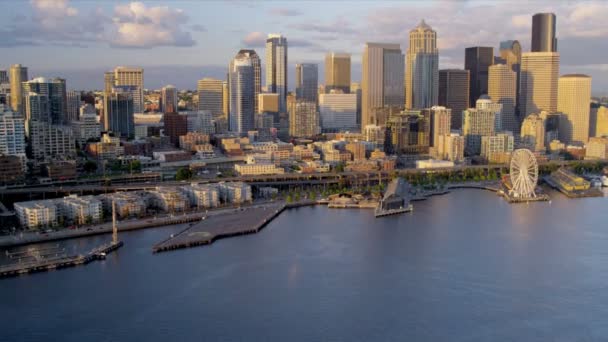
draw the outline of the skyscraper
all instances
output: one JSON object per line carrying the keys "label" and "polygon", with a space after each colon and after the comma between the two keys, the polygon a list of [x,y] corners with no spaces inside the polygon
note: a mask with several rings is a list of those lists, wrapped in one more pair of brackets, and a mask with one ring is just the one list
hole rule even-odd
{"label": "skyscraper", "polygon": [[238,53],[235,58],[231,61],[228,75],[230,100],[229,112],[229,131],[242,134],[254,129],[255,117],[255,75],[253,58],[250,55]]}
{"label": "skyscraper", "polygon": [[597,110],[594,136],[597,137],[608,137],[608,107],[602,106],[600,106]]}
{"label": "skyscraper", "polygon": [[9,83],[9,79],[8,72],[5,70],[0,70],[0,84],[4,84]]}
{"label": "skyscraper", "polygon": [[207,110],[211,112],[214,118],[222,116],[223,112],[223,99],[224,85],[222,80],[210,78],[203,78],[197,82],[197,87],[199,100],[198,105],[198,110]]}
{"label": "skyscraper", "polygon": [[318,102],[318,68],[317,64],[304,63],[302,64],[296,64],[296,98],[316,103]]}
{"label": "skyscraper", "polygon": [[286,105],[287,89],[287,84],[288,46],[286,38],[279,34],[269,34],[266,43],[266,83],[267,91],[271,93],[275,93],[279,94],[279,111],[284,113],[287,109]]}
{"label": "skyscraper", "polygon": [[17,113],[24,114],[24,111],[22,103],[24,95],[22,92],[22,83],[28,81],[28,72],[27,67],[24,67],[20,64],[13,64],[10,69],[10,88],[11,90],[10,95],[11,101],[10,101],[13,111]]}
{"label": "skyscraper", "polygon": [[49,107],[50,123],[55,124],[65,124],[70,122],[66,116],[67,112],[67,102],[66,83],[64,79],[58,78],[52,78],[50,79],[39,77],[26,82],[23,82],[21,88],[24,94],[35,93],[42,96],[46,96],[48,98],[47,102]]}
{"label": "skyscraper", "polygon": [[488,88],[488,69],[493,63],[494,58],[493,47],[470,47],[465,49],[465,69],[470,71],[470,92],[469,103],[474,103],[482,95],[487,94]]}
{"label": "skyscraper", "polygon": [[503,63],[510,67],[512,71],[516,73],[516,97],[514,107],[515,105],[515,115],[518,116],[519,114],[519,106],[517,102],[517,94],[519,94],[520,84],[521,58],[522,54],[521,47],[520,43],[516,40],[507,40],[500,43],[499,53]]}
{"label": "skyscraper", "polygon": [[[238,52],[237,57],[242,58],[248,58],[251,62],[254,72],[254,91],[255,97],[254,102],[254,106],[256,113],[258,110],[258,97],[257,95],[261,93],[261,62],[260,58],[257,53],[253,50],[247,49],[243,49]],[[267,52],[267,58],[268,56],[268,50]],[[228,114],[228,111],[225,113]],[[268,59],[266,62],[268,63]],[[267,64],[266,68],[268,68]],[[268,73],[268,69],[266,70]]]}
{"label": "skyscraper", "polygon": [[25,125],[23,117],[19,114],[11,111],[3,105],[0,105],[0,155],[14,155],[25,156],[26,147],[25,140]]}
{"label": "skyscraper", "polygon": [[350,93],[351,75],[351,54],[330,52],[325,55],[325,93],[329,93],[333,90],[340,90],[344,93]]}
{"label": "skyscraper", "polygon": [[552,13],[537,13],[532,18],[532,29],[531,48],[531,52],[557,52],[556,23],[556,16]]}
{"label": "skyscraper", "polygon": [[[229,97],[229,91],[228,82],[223,80],[222,85],[222,108],[223,116],[227,116],[229,112],[229,104],[230,100]],[[255,102],[256,106],[258,105],[257,99]],[[199,96],[199,100],[200,102],[200,98]]]}
{"label": "skyscraper", "polygon": [[135,135],[134,126],[134,108],[133,93],[138,91],[137,86],[115,86],[110,93],[105,93],[104,106],[104,130],[113,132],[118,136],[129,138],[131,138]]}
{"label": "skyscraper", "polygon": [[420,109],[431,107],[438,104],[438,64],[439,60],[436,42],[437,36],[434,30],[422,20],[417,27],[410,31],[409,36],[409,46],[407,52],[406,91],[406,101],[405,105],[407,109],[418,108]]}
{"label": "skyscraper", "polygon": [[541,111],[554,112],[557,110],[558,77],[559,73],[559,63],[560,57],[558,52],[530,52],[522,54],[519,101],[518,102],[521,118],[525,118],[528,114],[535,113],[540,113]]}
{"label": "skyscraper", "polygon": [[289,134],[293,137],[303,138],[312,137],[320,133],[319,118],[319,114],[316,103],[304,100],[297,100],[291,103],[290,102],[289,115]]}
{"label": "skyscraper", "polygon": [[494,132],[503,131],[502,122],[502,105],[498,103],[492,101],[488,95],[482,95],[476,102],[476,109],[487,110],[494,112]]}
{"label": "skyscraper", "polygon": [[494,111],[485,109],[469,108],[463,112],[463,117],[462,132],[465,139],[465,151],[470,155],[479,155],[481,151],[481,141],[483,136],[492,136],[495,132],[495,115]]}
{"label": "skyscraper", "polygon": [[430,146],[435,148],[435,149],[439,147],[440,143],[440,136],[445,136],[450,134],[451,130],[451,109],[441,106],[434,106],[433,108],[423,110],[429,112],[430,122]]}
{"label": "skyscraper", "polygon": [[533,151],[544,151],[546,146],[545,139],[545,119],[541,115],[533,113],[529,115],[523,120],[521,130],[521,143],[529,149]]}
{"label": "skyscraper", "polygon": [[114,71],[109,71],[111,72],[105,72],[104,75],[104,93],[111,93],[112,89],[115,85],[115,75]]}
{"label": "skyscraper", "polygon": [[519,130],[519,122],[515,113],[516,93],[516,73],[508,65],[502,64],[498,64],[489,67],[488,95],[494,103],[497,103],[502,105],[501,125],[502,129],[510,131],[517,134]]}
{"label": "skyscraper", "polygon": [[143,92],[144,88],[144,70],[141,68],[132,68],[121,66],[114,68],[114,86],[134,86],[137,88],[133,92],[133,105],[134,113],[144,113],[144,96]]}
{"label": "skyscraper", "polygon": [[373,43],[366,43],[362,59],[362,100],[361,129],[364,130],[365,126],[376,123],[377,119],[374,114],[374,109],[393,106],[404,106],[404,57],[399,44]]}
{"label": "skyscraper", "polygon": [[64,123],[66,124],[79,119],[79,112],[81,105],[81,96],[80,92],[76,91],[68,91],[67,94],[67,115],[66,119]]}
{"label": "skyscraper", "polygon": [[565,143],[582,145],[587,143],[589,139],[590,111],[591,85],[591,77],[581,74],[570,74],[559,77],[558,85],[558,103],[557,110],[562,113],[559,130],[560,140]]}
{"label": "skyscraper", "polygon": [[178,98],[177,89],[172,85],[167,85],[161,89],[161,113],[178,113]]}
{"label": "skyscraper", "polygon": [[444,106],[451,109],[451,129],[460,129],[462,125],[462,111],[466,110],[469,106],[469,70],[453,69],[445,69],[439,71],[439,81],[438,102],[440,106]]}

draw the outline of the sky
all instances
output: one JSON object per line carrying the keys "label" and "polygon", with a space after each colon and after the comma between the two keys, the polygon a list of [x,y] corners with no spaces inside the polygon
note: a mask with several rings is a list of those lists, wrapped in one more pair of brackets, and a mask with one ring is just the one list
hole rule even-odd
{"label": "sky", "polygon": [[288,38],[289,82],[292,88],[296,63],[304,62],[319,63],[319,82],[323,83],[323,56],[328,51],[352,53],[353,82],[360,80],[361,56],[365,41],[399,43],[405,54],[408,44],[408,32],[423,19],[437,31],[441,68],[463,68],[465,46],[494,46],[496,56],[500,40],[519,39],[524,51],[530,50],[531,16],[538,12],[554,12],[557,17],[558,50],[561,58],[560,74],[583,73],[592,76],[594,95],[608,95],[608,7],[608,1],[464,1],[450,0],[428,1],[244,1],[148,1],[136,2],[105,0],[31,0],[21,1],[3,0],[5,11],[0,12],[0,68],[8,69],[11,64],[20,63],[29,68],[29,76],[66,77],[69,89],[101,89],[103,84],[103,72],[119,65],[144,67],[145,87],[155,89],[170,83],[182,89],[196,89],[196,80],[205,77],[225,78],[228,62],[241,48],[254,48],[264,60],[264,44],[267,33],[280,33]]}

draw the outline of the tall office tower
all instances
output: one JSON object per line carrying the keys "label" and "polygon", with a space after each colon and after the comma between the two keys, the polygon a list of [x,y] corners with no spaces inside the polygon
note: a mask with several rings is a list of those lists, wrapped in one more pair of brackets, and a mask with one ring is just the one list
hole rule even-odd
{"label": "tall office tower", "polygon": [[135,105],[133,99],[133,92],[137,92],[138,88],[135,86],[117,86],[112,88],[111,92],[105,94],[104,103],[104,110],[103,123],[105,131],[110,131],[114,133],[118,136],[129,138],[133,137],[135,133],[134,126],[134,112]]}
{"label": "tall office tower", "polygon": [[78,91],[68,91],[67,94],[67,116],[64,121],[64,124],[71,123],[71,122],[79,119],[79,113],[81,105],[81,93]]}
{"label": "tall office tower", "polygon": [[24,109],[22,103],[24,95],[22,91],[22,83],[28,81],[28,69],[20,64],[15,64],[10,67],[10,89],[11,107],[13,111],[22,115],[24,114]]}
{"label": "tall office tower", "polygon": [[452,110],[451,121],[451,129],[460,129],[462,125],[462,111],[466,110],[469,106],[469,78],[470,74],[468,70],[454,69],[445,69],[439,71],[439,79],[438,104]]}
{"label": "tall office tower", "polygon": [[[223,116],[227,116],[229,112],[229,91],[228,82],[223,80],[222,85],[222,112]],[[199,102],[200,100],[200,93],[199,95]],[[258,102],[256,100],[256,106]]]}
{"label": "tall office tower", "polygon": [[48,99],[48,103],[50,115],[50,123],[57,124],[61,124],[68,123],[66,116],[67,112],[67,97],[65,80],[60,78],[55,78],[47,79],[42,77],[38,77],[26,82],[22,82],[22,88],[23,94],[35,93],[42,96],[46,96]]}
{"label": "tall office tower", "polygon": [[495,134],[495,115],[494,111],[490,110],[473,108],[469,108],[463,112],[463,117],[462,132],[465,139],[465,150],[468,155],[479,155],[481,151],[481,138],[484,136],[490,136]]}
{"label": "tall office tower", "polygon": [[465,49],[465,69],[470,71],[470,90],[469,103],[474,103],[482,95],[487,94],[488,88],[488,69],[493,63],[494,58],[493,47],[470,47]]}
{"label": "tall office tower", "polygon": [[361,126],[361,112],[362,104],[361,106],[362,100],[362,91],[361,87],[359,83],[351,83],[350,89],[350,93],[353,93],[357,95],[357,114],[356,121],[358,126]]}
{"label": "tall office tower", "polygon": [[361,116],[361,128],[371,124],[377,124],[378,120],[375,116],[375,109],[394,106],[404,106],[404,57],[399,44],[371,43],[366,43],[362,58],[362,85]]}
{"label": "tall office tower", "polygon": [[451,109],[441,106],[434,106],[429,109],[422,110],[429,113],[426,116],[430,117],[430,147],[436,148],[439,147],[439,137],[442,136],[449,135],[451,131]]}
{"label": "tall office tower", "polygon": [[176,112],[168,112],[163,114],[164,134],[169,137],[170,141],[174,146],[179,147],[179,137],[188,134],[188,115],[183,115]]}
{"label": "tall office tower", "polygon": [[523,121],[521,129],[521,143],[526,147],[531,150],[536,151],[543,151],[546,149],[545,134],[545,119],[540,115],[534,113],[527,116]]}
{"label": "tall office tower", "polygon": [[503,130],[511,131],[515,134],[519,132],[519,121],[516,115],[515,109],[516,103],[516,87],[517,74],[508,65],[502,64],[498,64],[489,67],[488,92],[488,96],[491,98],[492,102],[502,105],[501,120],[501,126]]}
{"label": "tall office tower", "polygon": [[296,98],[316,103],[318,102],[318,68],[317,64],[304,63],[302,64],[296,64]]}
{"label": "tall office tower", "polygon": [[[258,54],[254,50],[242,49],[237,53],[237,58],[248,58],[251,62],[254,72],[254,92],[255,96],[254,101],[254,108],[257,113],[258,110],[258,94],[262,93],[261,80],[262,77],[261,72],[261,60]],[[228,84],[228,93],[230,89]],[[225,113],[228,114],[229,111]],[[268,65],[265,67],[268,68]],[[268,50],[267,55],[268,57]]]}
{"label": "tall office tower", "polygon": [[337,132],[345,130],[352,130],[357,128],[357,94],[332,93],[328,94],[320,94],[319,99],[320,125],[323,132]]}
{"label": "tall office tower", "polygon": [[558,86],[558,101],[557,110],[563,114],[560,121],[560,127],[559,132],[561,141],[568,144],[578,144],[582,145],[587,143],[589,139],[590,103],[591,95],[591,77],[581,74],[570,74],[559,77]]}
{"label": "tall office tower", "polygon": [[133,107],[134,113],[144,113],[144,70],[141,68],[132,68],[120,66],[114,69],[114,86],[134,86],[138,88],[134,91],[133,98]]}
{"label": "tall office tower", "polygon": [[25,156],[26,149],[25,138],[25,123],[24,119],[20,114],[10,111],[7,106],[1,105],[0,108],[0,155],[14,155]]}
{"label": "tall office tower", "polygon": [[351,77],[351,55],[346,53],[339,53],[331,52],[326,54],[325,59],[325,93],[330,93],[331,90],[340,90],[344,93],[350,93]]}
{"label": "tall office tower", "polygon": [[198,110],[207,110],[211,112],[214,118],[220,117],[223,113],[224,101],[223,97],[224,91],[224,83],[222,80],[210,78],[203,78],[197,82],[198,98],[199,96]]}
{"label": "tall office tower", "polygon": [[556,23],[556,16],[552,13],[538,13],[532,16],[532,29],[531,48],[531,52],[557,52]]}
{"label": "tall office tower", "polygon": [[482,95],[476,102],[476,109],[487,110],[491,110],[494,114],[494,118],[495,122],[494,127],[495,132],[501,131],[503,130],[502,123],[502,105],[498,103],[493,102],[487,95]]}
{"label": "tall office tower", "polygon": [[43,122],[47,124],[51,124],[50,108],[49,104],[49,100],[48,96],[32,92],[27,92],[23,100],[24,101],[23,106],[24,116],[26,124],[25,127],[27,137],[30,138],[30,130],[31,122]]}
{"label": "tall office tower", "polygon": [[[510,67],[512,71],[516,73],[516,94],[519,94],[519,90],[521,63],[521,58],[522,52],[520,43],[516,40],[508,40],[500,42],[499,51],[500,57],[502,60],[501,64],[505,64]],[[515,103],[516,110],[515,114],[517,115],[517,103]]]}
{"label": "tall office tower", "polygon": [[407,52],[406,90],[406,108],[410,109],[415,108],[429,108],[438,104],[438,85],[439,81],[438,66],[439,57],[436,43],[437,37],[436,32],[422,20],[417,27],[410,31],[409,36],[409,46]]}
{"label": "tall office tower", "polygon": [[558,80],[559,72],[559,63],[560,57],[559,53],[553,52],[531,52],[522,54],[522,58],[520,82],[520,90],[518,103],[521,119],[530,114],[542,111],[553,112],[557,111]]}
{"label": "tall office tower", "polygon": [[287,39],[279,34],[269,34],[266,43],[266,82],[267,92],[279,94],[279,111],[283,113],[287,112],[287,105],[286,101],[287,97],[287,87],[288,83],[287,79],[288,51]]}
{"label": "tall office tower", "polygon": [[254,129],[255,109],[255,103],[257,98],[255,94],[255,76],[254,59],[249,55],[239,52],[231,62],[228,76],[230,100],[228,123],[230,131],[235,133],[244,134]]}
{"label": "tall office tower", "polygon": [[8,72],[5,70],[0,70],[0,84],[2,84],[9,83],[9,79]]}
{"label": "tall office tower", "polygon": [[[161,113],[178,113],[178,96],[177,89],[172,85],[167,85],[161,89]],[[200,102],[200,97],[199,100]]]}
{"label": "tall office tower", "polygon": [[596,137],[608,137],[608,108],[604,106],[600,106],[597,111],[596,120],[595,130],[594,135]]}
{"label": "tall office tower", "polygon": [[319,114],[316,103],[304,100],[297,100],[291,103],[290,102],[289,115],[289,133],[291,137],[302,138],[312,137],[320,133],[319,120]]}
{"label": "tall office tower", "polygon": [[110,71],[112,72],[105,72],[104,75],[104,93],[111,93],[112,89],[115,85],[115,75],[114,71]]}

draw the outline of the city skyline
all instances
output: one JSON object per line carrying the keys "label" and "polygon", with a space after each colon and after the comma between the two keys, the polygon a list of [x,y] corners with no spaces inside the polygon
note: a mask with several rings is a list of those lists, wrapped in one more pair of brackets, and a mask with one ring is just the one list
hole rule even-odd
{"label": "city skyline", "polygon": [[[254,48],[260,57],[265,54],[263,47],[268,33],[279,33],[288,38],[290,49],[288,68],[289,89],[294,90],[295,63],[312,62],[319,64],[320,82],[324,83],[323,60],[325,53],[331,51],[351,53],[352,57],[352,81],[361,81],[361,54],[366,41],[398,43],[404,52],[408,48],[408,31],[423,19],[436,30],[439,53],[439,69],[462,68],[464,64],[464,48],[472,46],[493,46],[497,52],[500,40],[519,39],[523,51],[529,51],[531,42],[531,14],[550,10],[557,15],[557,35],[561,57],[561,73],[585,73],[593,77],[593,94],[602,95],[608,91],[608,69],[602,58],[602,40],[608,33],[600,22],[608,10],[601,2],[565,3],[542,2],[512,6],[506,2],[490,5],[486,2],[462,2],[354,3],[345,8],[341,3],[323,3],[324,11],[318,13],[312,4],[274,2],[255,4],[239,2],[219,3],[213,2],[123,3],[56,1],[50,6],[42,0],[14,4],[15,12],[24,14],[17,18],[1,13],[6,24],[0,33],[5,38],[0,46],[8,64],[1,68],[8,68],[11,64],[20,63],[28,67],[30,76],[62,77],[68,79],[68,89],[101,89],[103,80],[90,77],[117,65],[138,66],[146,69],[146,88],[158,89],[167,84],[174,84],[179,88],[195,89],[197,80],[203,77],[224,77],[228,61],[240,48]],[[254,20],[238,21],[251,13],[256,14]],[[136,42],[127,38],[136,33],[141,37]],[[41,52],[51,58],[36,58]],[[593,48],[594,54],[580,53]],[[499,21],[501,25],[485,25]],[[209,53],[209,46],[213,46],[213,53]]]}

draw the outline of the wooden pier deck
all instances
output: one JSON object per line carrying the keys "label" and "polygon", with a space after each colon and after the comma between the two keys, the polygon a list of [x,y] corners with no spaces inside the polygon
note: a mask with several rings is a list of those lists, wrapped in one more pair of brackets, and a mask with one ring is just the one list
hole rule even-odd
{"label": "wooden pier deck", "polygon": [[287,207],[282,203],[277,204],[269,204],[261,206],[237,209],[232,212],[219,215],[209,216],[178,233],[153,246],[152,251],[156,253],[178,249],[210,244],[216,240],[222,238],[240,235],[256,233],[265,227],[268,223],[282,212]]}

